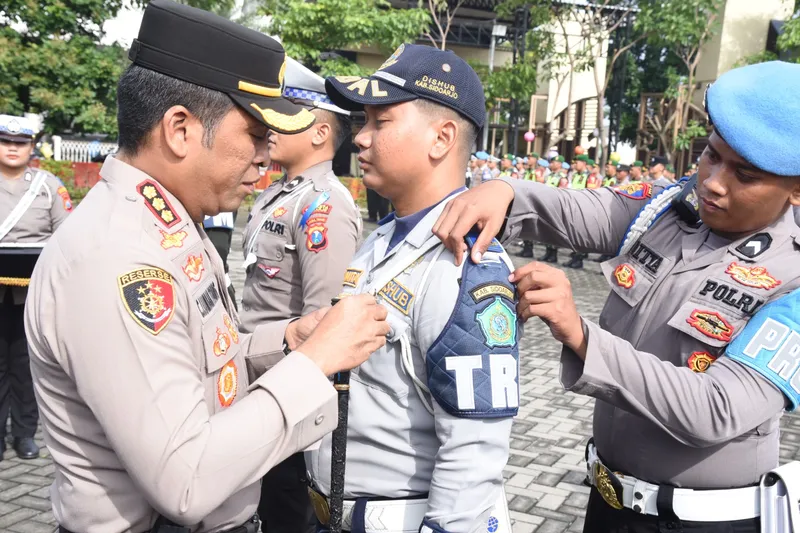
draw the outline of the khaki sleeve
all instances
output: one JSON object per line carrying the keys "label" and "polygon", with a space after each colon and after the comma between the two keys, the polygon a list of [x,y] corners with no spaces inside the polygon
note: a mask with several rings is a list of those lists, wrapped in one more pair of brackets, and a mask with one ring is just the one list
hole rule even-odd
{"label": "khaki sleeve", "polygon": [[[97,419],[122,464],[153,507],[173,521],[186,525],[197,523],[241,489],[259,480],[268,470],[283,459],[317,441],[336,427],[336,394],[327,379],[311,360],[297,352],[290,354],[249,386],[249,393],[228,408],[212,415],[204,399],[206,382],[212,378],[197,363],[205,355],[190,352],[199,332],[190,330],[188,306],[195,305],[174,281],[173,318],[156,334],[138,324],[124,303],[118,276],[142,268],[172,270],[149,252],[129,248],[126,254],[94,254],[75,266],[59,288],[57,337],[66,360],[61,363],[74,380],[80,396]],[[243,336],[248,349],[255,350],[261,341]]]}
{"label": "khaki sleeve", "polygon": [[541,183],[503,178],[514,190],[514,197],[503,234],[503,243],[518,237],[574,249],[578,251],[608,254],[616,254],[623,238],[631,222],[649,198],[639,199],[629,198],[609,188],[577,190],[553,188]]}
{"label": "khaki sleeve", "polygon": [[[323,205],[327,205],[328,214],[316,213],[309,216],[305,226],[297,229],[296,245],[301,274],[303,295],[303,305],[302,314],[307,314],[321,308],[331,305],[331,298],[339,294],[341,290],[344,273],[354,254],[360,237],[358,229],[357,214],[353,207],[351,199],[345,197],[342,191],[334,189],[329,191],[330,197]],[[321,193],[314,191],[306,195],[300,207],[301,211],[312,202]]]}
{"label": "khaki sleeve", "polygon": [[50,187],[53,198],[52,204],[50,212],[52,227],[54,233],[67,217],[74,207],[68,191],[61,181],[54,176],[47,180],[46,186]]}
{"label": "khaki sleeve", "polygon": [[285,356],[283,349],[286,329],[291,322],[297,319],[293,318],[276,322],[258,325],[251,335],[244,336],[243,349],[245,354],[249,378],[251,383],[282,360]]}
{"label": "khaki sleeve", "polygon": [[597,325],[584,319],[584,329],[588,342],[587,354],[584,363],[570,350],[564,347],[561,360],[561,382],[567,390],[599,399],[649,420],[686,445],[701,448],[725,443],[755,428],[784,410],[786,400],[781,391],[757,372],[727,357],[721,357],[704,373],[696,373],[687,367],[678,367],[667,361],[663,361],[653,354],[636,350],[629,342],[603,330]]}

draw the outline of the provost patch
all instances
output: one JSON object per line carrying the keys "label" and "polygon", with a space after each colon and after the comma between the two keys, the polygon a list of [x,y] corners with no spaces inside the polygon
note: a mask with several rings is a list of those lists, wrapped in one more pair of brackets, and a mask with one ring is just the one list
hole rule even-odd
{"label": "provost patch", "polygon": [[617,285],[627,289],[632,288],[635,284],[636,280],[635,271],[630,264],[624,263],[616,267],[613,274]]}
{"label": "provost patch", "polygon": [[174,314],[175,306],[173,282],[172,276],[164,270],[156,268],[143,268],[130,271],[118,277],[118,284],[124,307],[129,314],[139,326],[154,335],[159,333],[167,326]]}
{"label": "provost patch", "polygon": [[717,312],[702,310],[694,310],[687,320],[688,324],[708,337],[727,342],[731,340],[735,328]]}
{"label": "provost patch", "polygon": [[485,338],[485,343],[489,348],[500,347],[511,347],[515,345],[516,341],[516,316],[513,310],[506,305],[500,297],[495,297],[494,302],[490,304],[482,311],[476,314],[476,319]]}
{"label": "provost patch", "polygon": [[233,360],[225,364],[220,370],[218,378],[217,387],[218,399],[222,407],[229,407],[233,402],[236,396],[238,389],[238,370]]}
{"label": "provost patch", "polygon": [[137,185],[136,189],[145,200],[145,202],[149,209],[158,219],[162,223],[168,228],[180,223],[181,220],[157,183],[151,180],[145,180]]}
{"label": "provost patch", "polygon": [[642,182],[634,182],[614,187],[613,190],[618,194],[632,199],[641,200],[649,199],[652,195],[652,188],[651,184]]}
{"label": "provost patch", "polygon": [[704,373],[717,358],[718,357],[713,356],[707,352],[697,351],[692,353],[687,362],[687,366],[693,371],[697,373]]}
{"label": "provost patch", "polygon": [[171,234],[159,229],[159,231],[162,235],[162,239],[160,244],[163,249],[166,250],[173,248],[179,248],[183,247],[184,241],[189,234],[185,231],[179,231],[175,233]]}
{"label": "provost patch", "polygon": [[770,275],[766,268],[762,266],[747,267],[740,265],[733,261],[727,268],[725,272],[730,275],[732,279],[741,284],[748,287],[768,290],[776,287],[782,283]]}

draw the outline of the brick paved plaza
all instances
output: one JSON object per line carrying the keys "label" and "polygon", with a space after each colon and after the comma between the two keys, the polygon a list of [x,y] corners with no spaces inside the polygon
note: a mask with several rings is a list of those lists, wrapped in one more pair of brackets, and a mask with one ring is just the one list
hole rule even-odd
{"label": "brick paved plaza", "polygon": [[[558,379],[558,359],[561,348],[551,338],[545,326],[537,321],[531,321],[525,329],[521,361],[521,408],[513,429],[510,458],[505,472],[514,533],[546,533],[581,532],[589,489],[581,484],[584,477],[583,450],[591,430],[592,399],[562,392]],[[41,459],[26,461],[17,460],[12,450],[5,453],[6,459],[0,462],[0,532],[31,533],[51,533],[55,526],[48,499],[48,487],[51,482],[54,469],[48,458],[47,450],[43,447]],[[566,269],[572,282],[579,310],[593,321],[597,319],[608,291],[597,263],[589,261],[583,271]],[[781,454],[783,460],[800,459],[800,417],[791,415],[783,418]],[[241,268],[241,231],[237,231],[230,260],[231,274],[240,298],[243,279]],[[565,262],[569,254],[561,250],[560,261]],[[242,225],[246,219],[246,213],[242,213],[237,222]],[[515,264],[520,265],[525,261],[515,257]],[[544,250],[537,246],[536,253],[539,257]],[[511,254],[520,250],[512,246]],[[369,225],[365,233],[375,226]]]}

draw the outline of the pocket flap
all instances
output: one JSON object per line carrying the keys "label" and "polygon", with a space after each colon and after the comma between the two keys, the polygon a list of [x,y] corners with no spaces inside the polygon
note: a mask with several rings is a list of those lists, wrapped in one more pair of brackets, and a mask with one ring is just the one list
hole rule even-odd
{"label": "pocket flap", "polygon": [[668,325],[710,346],[717,347],[722,347],[730,343],[739,329],[747,321],[735,318],[728,313],[708,307],[703,307],[691,302],[685,302],[669,320]]}

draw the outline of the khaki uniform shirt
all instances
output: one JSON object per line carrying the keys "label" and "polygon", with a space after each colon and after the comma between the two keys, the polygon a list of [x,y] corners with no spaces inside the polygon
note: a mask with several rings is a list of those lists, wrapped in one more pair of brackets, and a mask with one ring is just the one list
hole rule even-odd
{"label": "khaki uniform shirt", "polygon": [[[242,326],[244,331],[253,331],[257,325],[300,316],[330,305],[331,298],[337,295],[344,272],[360,241],[362,225],[360,213],[349,192],[332,172],[332,163],[328,161],[311,167],[290,182],[286,176],[274,183],[259,196],[251,212],[244,235],[244,249],[247,272],[243,296]],[[310,206],[314,209],[312,213],[306,213]]]}
{"label": "khaki uniform shirt", "polygon": [[102,179],[45,248],[33,275],[25,316],[33,378],[47,445],[57,468],[51,494],[54,517],[64,528],[81,533],[143,532],[151,528],[159,513],[196,531],[213,532],[242,524],[255,513],[260,493],[259,480],[272,466],[316,441],[337,426],[335,390],[313,362],[298,351],[283,358],[282,345],[286,322],[257,328],[252,335],[237,332],[237,316],[226,291],[221,260],[199,224],[193,222],[180,202],[148,175],[110,156],[101,170]]}
{"label": "khaki uniform shirt", "polygon": [[[654,483],[701,489],[738,487],[756,483],[764,472],[777,466],[779,455],[779,420],[787,400],[778,388],[755,370],[724,356],[726,347],[760,308],[800,286],[800,242],[791,209],[773,225],[760,231],[770,237],[749,236],[732,242],[713,234],[708,226],[688,227],[671,208],[645,233],[631,251],[601,265],[611,291],[597,325],[584,318],[588,347],[585,363],[567,348],[562,355],[562,382],[566,389],[596,398],[593,429],[599,455],[611,469]],[[639,183],[616,189],[567,191],[508,180],[516,192],[504,237],[532,238],[553,245],[604,254],[616,254],[628,227],[646,202],[624,195],[651,185]]]}
{"label": "khaki uniform shirt", "polygon": [[[4,243],[42,243],[47,241],[72,210],[73,206],[67,190],[59,178],[45,171],[27,168],[25,173],[20,179],[9,179],[0,175],[0,224],[7,218],[33,184],[36,172],[45,172],[48,176],[33,202],[15,225],[0,241]],[[23,287],[12,287],[15,303],[19,305],[24,304],[27,289]],[[0,286],[0,302],[2,302],[5,287]]]}

